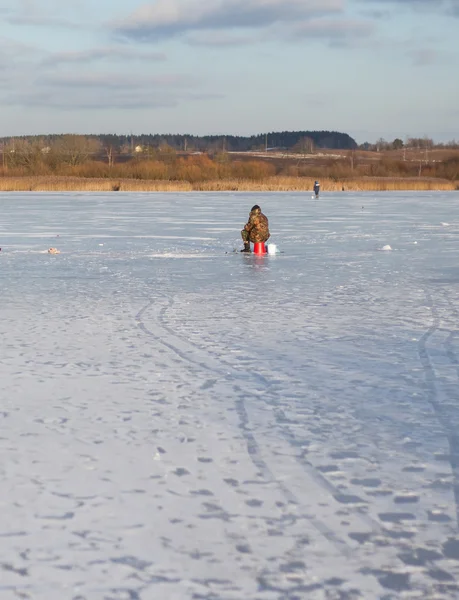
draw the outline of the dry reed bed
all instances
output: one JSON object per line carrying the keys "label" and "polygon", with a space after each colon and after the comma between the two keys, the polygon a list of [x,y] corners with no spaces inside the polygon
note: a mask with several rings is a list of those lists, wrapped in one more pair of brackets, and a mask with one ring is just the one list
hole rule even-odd
{"label": "dry reed bed", "polygon": [[[245,179],[234,179],[194,182],[182,181],[127,179],[88,178],[64,176],[25,176],[23,177],[0,177],[0,191],[7,191],[64,192],[69,191],[106,192],[113,191],[136,192],[146,192],[225,191],[265,191],[294,191],[311,192],[314,182],[313,178],[286,177],[280,176],[270,177],[260,181]],[[322,191],[393,191],[454,190],[458,189],[458,183],[446,180],[422,178],[361,178],[339,181],[328,179],[321,179]]]}

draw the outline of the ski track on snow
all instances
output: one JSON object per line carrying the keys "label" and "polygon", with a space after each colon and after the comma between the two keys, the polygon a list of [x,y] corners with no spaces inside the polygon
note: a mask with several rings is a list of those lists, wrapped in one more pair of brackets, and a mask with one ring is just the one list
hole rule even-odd
{"label": "ski track on snow", "polygon": [[[275,475],[269,463],[273,461],[265,458],[269,453],[269,448],[259,442],[253,431],[255,427],[251,424],[244,398],[264,399],[266,395],[271,395],[271,402],[279,399],[276,393],[271,392],[272,383],[261,374],[232,372],[232,392],[237,392],[243,396],[234,401],[239,418],[239,426],[246,442],[248,456],[267,481],[275,482],[287,502],[303,508],[305,498],[297,495]],[[159,295],[166,303],[159,311],[154,324],[165,332],[164,336],[156,336],[145,324],[149,311],[157,302],[152,298],[137,314],[135,319],[140,329],[147,335],[158,341],[176,355],[186,364],[199,367],[204,373],[226,378],[229,371],[223,367],[235,368],[219,355],[217,359],[212,353],[203,350],[180,334],[167,323],[167,313],[174,305],[173,297]],[[369,575],[381,576],[381,572],[373,562],[365,553],[361,555],[359,544],[350,544],[337,532],[340,528],[339,521],[335,522],[333,529],[325,523],[325,519],[333,521],[333,513],[326,511],[324,518],[320,519],[305,511],[302,516],[307,519],[320,534],[340,552],[344,559],[352,564],[356,570]],[[303,472],[302,485],[315,495],[314,488],[327,492],[329,501],[333,501],[340,496],[340,491],[329,481],[309,462],[304,461],[295,453],[294,458],[300,465]],[[388,533],[385,528],[368,514],[360,512],[347,504],[347,509],[355,521],[354,530],[365,530],[365,537],[381,537]],[[251,382],[264,385],[267,389],[266,394],[253,396],[250,386]],[[388,552],[388,559],[400,568],[404,566],[398,557],[397,550]],[[292,442],[278,424],[276,428],[290,446]],[[298,553],[298,559],[304,556],[304,550],[301,546]],[[425,566],[434,568],[434,564],[426,559]],[[334,510],[335,515],[340,510],[338,502]]]}
{"label": "ski track on snow", "polygon": [[[300,507],[301,503],[292,491],[285,485],[277,480],[267,462],[262,456],[262,452],[256,437],[252,432],[245,402],[241,397],[234,402],[239,416],[240,428],[246,441],[248,455],[253,463],[261,472],[267,481],[276,482],[287,501]],[[179,357],[186,363],[198,366],[206,373],[210,373],[226,378],[226,372],[215,366],[209,366],[208,362],[191,358],[190,353],[200,350],[195,345],[183,339],[171,328],[164,324],[164,312],[166,308],[161,309],[157,323],[167,332],[167,339],[178,339],[180,344],[188,343],[191,349],[187,351],[181,350],[177,346],[161,337],[156,336],[144,323],[144,315],[154,303],[153,299],[139,311],[135,318],[141,330],[146,334],[152,337]],[[323,523],[312,516],[307,516],[314,526],[326,539],[337,547],[344,556],[350,556],[351,549],[347,543],[339,537]],[[247,391],[238,384],[235,390],[240,390],[247,396],[251,395],[251,391]],[[172,300],[168,299],[169,305],[172,306]]]}
{"label": "ski track on snow", "polygon": [[[0,374],[7,393],[0,411],[0,447],[9,459],[0,468],[5,487],[0,534],[0,597],[42,600],[153,600],[450,600],[459,596],[459,383],[456,230],[457,203],[453,195],[401,194],[326,195],[316,204],[299,194],[249,195],[105,195],[2,195],[4,246],[0,258],[4,300],[0,328],[5,336]],[[257,200],[267,207],[283,256],[260,258],[229,253],[239,235],[235,214]],[[58,242],[60,256],[40,256]],[[426,284],[424,275],[430,271],[437,277]],[[377,251],[390,242],[393,253]]]}
{"label": "ski track on snow", "polygon": [[[449,417],[448,413],[443,404],[438,391],[438,381],[435,368],[428,351],[428,343],[440,328],[441,318],[431,294],[426,292],[426,304],[430,308],[432,316],[432,324],[420,338],[418,346],[420,360],[424,370],[426,386],[426,393],[427,399],[432,407],[439,422],[445,434],[449,448],[449,452],[448,459],[454,478],[453,488],[454,492],[455,508],[457,524],[459,525],[459,434]],[[451,347],[451,339],[455,336],[456,332],[450,332],[448,337],[444,345],[446,349],[446,354],[453,365],[457,365],[457,359]]]}

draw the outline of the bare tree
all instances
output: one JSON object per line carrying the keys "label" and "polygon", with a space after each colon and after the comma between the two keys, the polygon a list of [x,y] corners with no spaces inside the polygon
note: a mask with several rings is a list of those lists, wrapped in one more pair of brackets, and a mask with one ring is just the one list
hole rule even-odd
{"label": "bare tree", "polygon": [[389,147],[389,143],[383,138],[379,138],[376,142],[376,150],[377,152],[387,150]]}
{"label": "bare tree", "polygon": [[56,140],[52,146],[52,151],[54,155],[60,159],[60,161],[71,166],[76,166],[84,163],[93,155],[100,151],[101,145],[99,140],[92,138],[88,138],[82,135],[73,135],[69,134],[63,136]]}
{"label": "bare tree", "polygon": [[315,149],[314,142],[310,137],[305,136],[300,138],[297,143],[293,146],[292,150],[296,153],[302,155],[313,154]]}
{"label": "bare tree", "polygon": [[352,171],[354,171],[354,169],[357,163],[357,153],[355,149],[348,151],[347,155],[349,159],[351,170]]}
{"label": "bare tree", "polygon": [[114,164],[115,158],[115,150],[112,144],[108,144],[104,149],[108,160],[108,165],[110,169]]}
{"label": "bare tree", "polygon": [[6,166],[14,167],[23,169],[31,173],[35,172],[43,162],[43,156],[42,149],[38,142],[32,143],[26,140],[20,139],[12,140],[8,145],[4,146],[4,162]]}

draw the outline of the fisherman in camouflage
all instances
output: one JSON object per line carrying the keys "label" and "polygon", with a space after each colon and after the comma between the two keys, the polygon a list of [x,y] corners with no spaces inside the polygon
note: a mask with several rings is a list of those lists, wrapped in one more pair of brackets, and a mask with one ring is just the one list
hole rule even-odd
{"label": "fisherman in camouflage", "polygon": [[256,205],[251,209],[248,221],[241,232],[241,236],[244,243],[244,248],[240,252],[251,252],[250,243],[266,242],[270,238],[268,219],[261,211],[260,206]]}

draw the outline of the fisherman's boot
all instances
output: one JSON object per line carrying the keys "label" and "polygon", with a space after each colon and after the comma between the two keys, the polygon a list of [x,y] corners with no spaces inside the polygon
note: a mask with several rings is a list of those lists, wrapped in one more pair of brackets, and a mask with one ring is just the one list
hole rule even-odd
{"label": "fisherman's boot", "polygon": [[243,252],[250,253],[251,251],[250,246],[250,242],[244,242],[244,248],[239,252]]}

